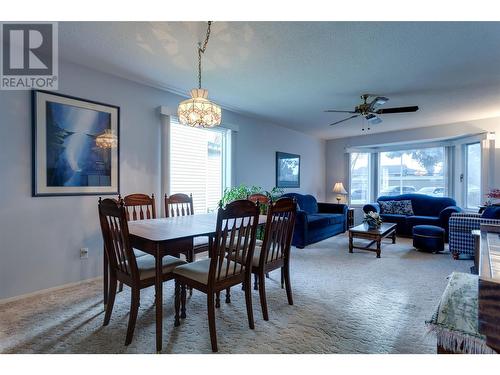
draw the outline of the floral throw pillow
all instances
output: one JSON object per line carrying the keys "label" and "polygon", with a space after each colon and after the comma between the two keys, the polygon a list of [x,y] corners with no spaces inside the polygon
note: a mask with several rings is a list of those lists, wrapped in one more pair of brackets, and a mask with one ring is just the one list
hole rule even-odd
{"label": "floral throw pillow", "polygon": [[398,201],[392,200],[390,201],[378,201],[381,210],[381,214],[396,214],[410,216],[415,215],[412,208],[412,204],[411,200],[402,200]]}

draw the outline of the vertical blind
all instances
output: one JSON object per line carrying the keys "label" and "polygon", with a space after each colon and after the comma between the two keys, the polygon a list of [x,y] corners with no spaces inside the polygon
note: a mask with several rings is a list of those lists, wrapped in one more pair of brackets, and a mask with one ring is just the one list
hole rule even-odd
{"label": "vertical blind", "polygon": [[194,213],[208,213],[217,209],[218,203],[222,196],[223,188],[225,150],[227,131],[223,129],[210,129],[194,128],[182,125],[171,119],[170,128],[170,179],[169,190],[170,194],[180,193],[193,194]]}

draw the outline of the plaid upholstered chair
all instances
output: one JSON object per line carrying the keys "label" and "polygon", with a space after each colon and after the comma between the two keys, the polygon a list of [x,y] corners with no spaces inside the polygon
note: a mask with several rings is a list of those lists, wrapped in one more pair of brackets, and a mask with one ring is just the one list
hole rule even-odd
{"label": "plaid upholstered chair", "polygon": [[472,234],[472,230],[479,230],[481,224],[487,224],[500,225],[500,219],[487,218],[478,213],[453,213],[449,220],[449,249],[452,254],[454,259],[459,259],[460,255],[470,258],[474,257],[474,238]]}

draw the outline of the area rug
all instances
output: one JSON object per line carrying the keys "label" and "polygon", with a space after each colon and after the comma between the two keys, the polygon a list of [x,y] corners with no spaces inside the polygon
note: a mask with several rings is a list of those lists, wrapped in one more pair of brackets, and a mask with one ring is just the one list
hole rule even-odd
{"label": "area rug", "polygon": [[[436,338],[426,332],[425,321],[432,315],[447,283],[446,278],[452,271],[468,272],[472,261],[454,261],[449,253],[433,254],[419,252],[413,249],[410,239],[398,238],[396,244],[383,243],[381,259],[377,259],[374,253],[357,250],[352,254],[348,253],[348,237],[344,234],[301,249],[292,248],[291,272],[294,306],[287,305],[286,292],[281,288],[279,271],[272,272],[267,282],[269,321],[263,321],[257,292],[253,290],[253,306],[255,318],[255,331],[248,328],[243,292],[238,288],[232,288],[232,304],[224,304],[224,295],[216,316],[219,353],[436,353]],[[0,305],[0,353],[155,353],[154,288],[141,291],[141,304],[133,341],[128,347],[124,346],[128,316],[130,294],[127,286],[117,297],[110,324],[103,328],[102,282],[98,280]],[[179,327],[174,327],[173,310],[173,281],[164,284],[164,307],[163,353],[211,353],[207,318],[205,294],[195,291],[187,302],[187,317]]]}

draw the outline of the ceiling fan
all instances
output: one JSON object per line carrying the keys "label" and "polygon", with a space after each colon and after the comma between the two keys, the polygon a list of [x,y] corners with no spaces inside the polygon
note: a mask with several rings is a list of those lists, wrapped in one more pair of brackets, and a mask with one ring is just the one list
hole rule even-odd
{"label": "ceiling fan", "polygon": [[[398,113],[415,112],[420,108],[417,106],[397,107],[393,108],[377,109],[389,100],[387,97],[378,96],[367,94],[362,94],[361,98],[363,102],[355,107],[354,111],[332,110],[325,110],[325,112],[344,113],[352,114],[352,116],[330,124],[330,126],[338,124],[363,115],[369,123],[373,125],[381,123],[382,119],[376,115],[383,114]],[[370,102],[367,101],[370,96],[375,98]]]}

